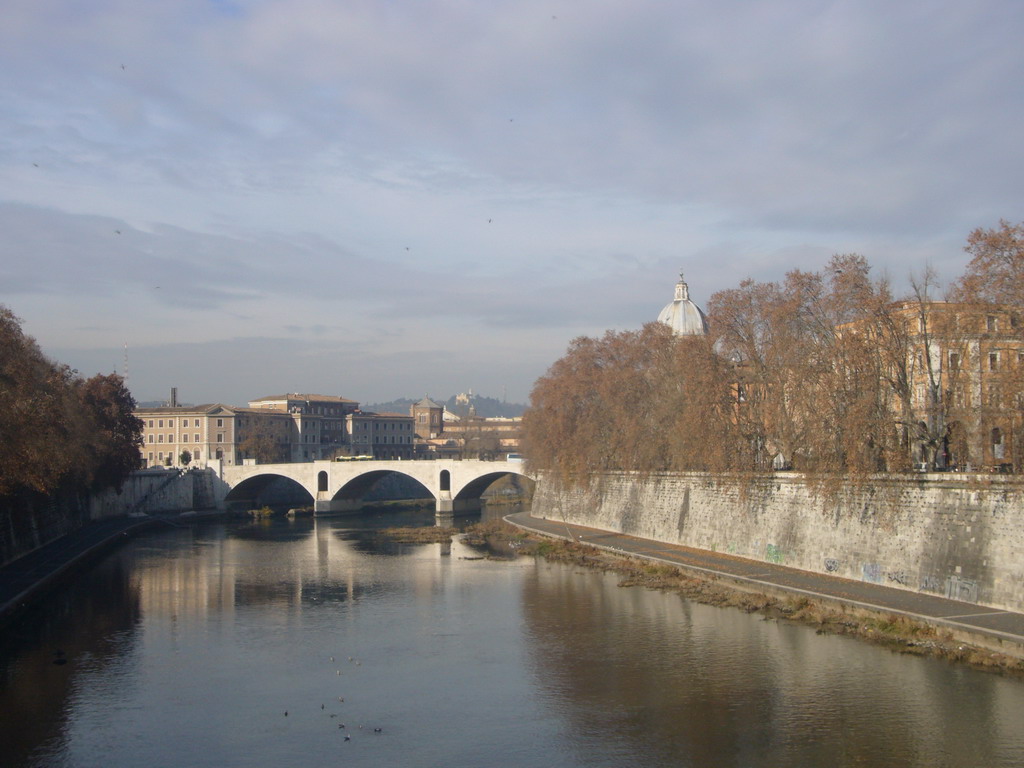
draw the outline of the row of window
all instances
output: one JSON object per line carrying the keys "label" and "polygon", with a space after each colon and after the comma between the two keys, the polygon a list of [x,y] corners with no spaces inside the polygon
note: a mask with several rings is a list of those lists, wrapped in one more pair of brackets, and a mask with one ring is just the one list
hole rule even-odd
{"label": "row of window", "polygon": [[[174,428],[176,419],[170,418],[168,419],[148,419],[147,424],[148,428],[164,428],[166,423],[166,428]],[[189,418],[181,418],[181,428],[188,428],[190,420]],[[219,417],[216,421],[216,427],[223,427],[223,419]],[[193,427],[200,428],[200,418],[195,418]]]}
{"label": "row of window", "polygon": [[[159,434],[154,436],[154,434],[148,434],[148,443],[165,443],[164,434]],[[216,443],[224,443],[224,434],[219,432],[216,436]],[[185,433],[181,435],[181,443],[189,443],[189,435]],[[166,436],[166,442],[171,443],[175,442],[173,433]],[[195,443],[201,443],[200,434],[197,433],[193,435]]]}
{"label": "row of window", "polygon": [[[1001,353],[997,351],[988,352],[988,371],[996,371],[1000,369]],[[950,351],[948,354],[948,365],[951,370],[959,370],[961,361],[961,356],[959,352]],[[924,354],[920,351],[915,353],[915,361],[918,368],[924,368]],[[1024,364],[1024,349],[1018,352],[1018,362]]]}
{"label": "row of window", "polygon": [[[161,451],[154,456],[154,452],[148,452],[148,463],[151,467],[155,460],[160,464],[164,463],[165,458],[169,458],[173,460],[179,458],[170,452],[165,455],[165,453]],[[201,451],[197,449],[196,451],[192,452],[192,461],[200,461],[202,457],[201,455]]]}

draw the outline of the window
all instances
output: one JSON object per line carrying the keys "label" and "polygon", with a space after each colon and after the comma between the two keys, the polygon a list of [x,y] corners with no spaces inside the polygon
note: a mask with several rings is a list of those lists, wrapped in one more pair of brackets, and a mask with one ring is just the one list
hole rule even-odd
{"label": "window", "polygon": [[174,419],[169,419],[168,422],[168,428],[173,428],[174,426]]}
{"label": "window", "polygon": [[159,434],[158,436],[158,440],[157,442],[162,444],[164,441],[164,436],[163,434]]}
{"label": "window", "polygon": [[196,450],[194,454],[194,459],[198,461],[199,460],[201,459],[201,452],[200,450]]}
{"label": "window", "polygon": [[194,421],[194,427],[198,428],[199,426],[200,428],[200,421],[197,417]]}
{"label": "window", "polygon": [[993,451],[993,458],[997,460],[1005,459],[1005,449],[1002,432],[1000,428],[993,428],[991,431],[991,439]]}
{"label": "window", "polygon": [[223,433],[217,433],[217,437],[216,442],[219,443],[223,443],[224,441],[223,436],[224,438]]}
{"label": "window", "polygon": [[200,436],[197,432],[197,434],[194,434],[194,441],[195,443],[199,443],[200,441]]}
{"label": "window", "polygon": [[960,354],[957,352],[949,352],[949,366],[951,370],[955,371],[959,370],[960,364]]}
{"label": "window", "polygon": [[998,370],[999,364],[999,352],[991,352],[988,357],[989,363],[989,370],[994,371]]}
{"label": "window", "polygon": [[148,437],[148,443],[152,444],[154,441],[154,436],[153,434],[149,434]]}
{"label": "window", "polygon": [[216,422],[216,426],[219,428],[223,428],[223,420],[222,418],[218,418]]}
{"label": "window", "polygon": [[182,442],[184,443],[188,443],[189,441],[189,436],[186,432],[182,436]]}
{"label": "window", "polygon": [[1001,388],[997,385],[990,385],[988,389],[988,405],[993,408],[1000,408],[1002,404]]}
{"label": "window", "polygon": [[995,332],[997,329],[997,318],[993,315],[988,315],[986,318],[986,327],[987,331],[991,332]]}
{"label": "window", "polygon": [[154,421],[153,419],[149,419],[148,422],[148,426],[149,428],[153,428],[154,426]]}
{"label": "window", "polygon": [[952,401],[955,407],[961,407],[959,408],[967,407],[967,402],[965,394],[965,388],[962,386],[957,386],[952,389],[951,394]]}
{"label": "window", "polygon": [[164,420],[160,419],[158,422],[158,426],[159,428],[163,428],[164,426]]}

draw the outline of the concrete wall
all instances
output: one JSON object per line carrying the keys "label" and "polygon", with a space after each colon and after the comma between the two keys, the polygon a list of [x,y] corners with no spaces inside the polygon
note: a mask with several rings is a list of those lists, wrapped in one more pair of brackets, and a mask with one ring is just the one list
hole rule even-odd
{"label": "concrete wall", "polygon": [[778,563],[801,569],[949,597],[1015,611],[1024,611],[1024,482],[1000,476],[921,475],[910,478],[877,477],[861,485],[850,483],[818,493],[799,476],[789,472],[752,481],[691,474],[640,476],[623,473],[598,476],[586,490],[564,490],[541,478],[533,502],[533,515],[696,548],[732,553],[745,558]]}

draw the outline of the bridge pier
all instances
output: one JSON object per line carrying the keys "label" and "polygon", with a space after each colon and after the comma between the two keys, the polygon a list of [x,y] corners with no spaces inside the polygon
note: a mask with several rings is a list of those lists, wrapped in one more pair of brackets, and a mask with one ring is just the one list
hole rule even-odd
{"label": "bridge pier", "polygon": [[478,498],[452,499],[450,492],[442,491],[437,499],[435,509],[437,516],[449,516],[457,514],[463,514],[475,512],[479,512],[482,507],[482,500]]}
{"label": "bridge pier", "polygon": [[354,514],[360,512],[362,508],[362,501],[359,499],[317,499],[314,503],[314,515],[318,517],[323,516],[331,515]]}

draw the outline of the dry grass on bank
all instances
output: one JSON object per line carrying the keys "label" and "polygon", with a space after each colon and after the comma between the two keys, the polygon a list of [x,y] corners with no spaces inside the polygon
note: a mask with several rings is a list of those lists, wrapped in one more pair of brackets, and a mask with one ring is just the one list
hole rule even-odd
{"label": "dry grass on bank", "polygon": [[384,529],[378,532],[378,534],[398,543],[449,543],[458,530],[450,527],[397,527]]}

